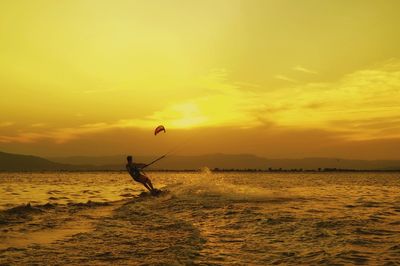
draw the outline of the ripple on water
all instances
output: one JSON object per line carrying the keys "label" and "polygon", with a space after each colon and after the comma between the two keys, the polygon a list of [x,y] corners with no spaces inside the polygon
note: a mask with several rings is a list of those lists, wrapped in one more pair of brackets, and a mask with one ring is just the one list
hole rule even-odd
{"label": "ripple on water", "polygon": [[369,235],[382,236],[386,236],[395,235],[399,233],[399,231],[388,230],[384,229],[366,228],[358,228],[352,232],[357,235]]}
{"label": "ripple on water", "polygon": [[346,250],[335,255],[335,258],[342,262],[346,263],[357,264],[367,264],[369,261],[369,257],[374,254],[370,252],[362,252],[355,250]]}

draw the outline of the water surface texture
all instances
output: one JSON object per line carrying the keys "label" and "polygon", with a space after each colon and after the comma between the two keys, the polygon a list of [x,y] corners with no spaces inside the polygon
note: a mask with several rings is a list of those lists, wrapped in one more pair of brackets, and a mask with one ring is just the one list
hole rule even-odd
{"label": "water surface texture", "polygon": [[206,171],[195,173],[150,173],[153,183],[167,192],[156,198],[139,194],[144,191],[140,185],[132,182],[126,173],[111,172],[91,173],[0,173],[0,264],[21,265],[33,264],[44,265],[64,264],[69,265],[132,265],[151,264],[250,265],[318,265],[323,264],[338,265],[361,264],[386,265],[397,265],[400,260],[400,175],[395,173],[215,173]]}

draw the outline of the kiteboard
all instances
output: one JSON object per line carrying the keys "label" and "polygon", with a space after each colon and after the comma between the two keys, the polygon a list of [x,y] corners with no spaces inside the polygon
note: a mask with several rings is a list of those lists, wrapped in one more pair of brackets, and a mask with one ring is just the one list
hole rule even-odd
{"label": "kiteboard", "polygon": [[139,196],[140,197],[147,197],[151,196],[156,197],[169,193],[168,192],[167,190],[154,189],[153,192],[148,192],[148,191],[140,193]]}
{"label": "kiteboard", "polygon": [[162,192],[162,191],[158,189],[154,189],[151,193],[152,196],[157,196],[161,194]]}

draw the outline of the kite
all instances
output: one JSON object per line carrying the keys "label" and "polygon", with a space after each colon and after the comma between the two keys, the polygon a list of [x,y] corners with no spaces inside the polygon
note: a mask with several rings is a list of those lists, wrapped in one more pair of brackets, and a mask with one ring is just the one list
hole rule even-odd
{"label": "kite", "polygon": [[162,131],[164,131],[165,134],[166,130],[165,130],[164,126],[160,125],[155,129],[154,134],[155,135],[156,135]]}

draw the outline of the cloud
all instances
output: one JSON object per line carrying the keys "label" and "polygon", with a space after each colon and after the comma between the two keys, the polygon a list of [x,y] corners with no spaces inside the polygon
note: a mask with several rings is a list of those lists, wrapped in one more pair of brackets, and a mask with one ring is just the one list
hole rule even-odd
{"label": "cloud", "polygon": [[30,125],[32,126],[30,127],[43,127],[47,125],[44,123],[35,123]]}
{"label": "cloud", "polygon": [[[268,112],[268,117],[278,125],[299,128],[317,128],[334,131],[347,131],[349,139],[366,139],[400,137],[400,131],[394,129],[392,121],[400,114],[400,107],[398,103],[400,99],[400,61],[392,61],[371,68],[359,70],[344,76],[339,80],[335,82],[300,84],[283,89],[267,92],[259,98],[269,99],[268,106],[265,110],[281,110],[273,113]],[[359,121],[366,121],[375,122],[375,127],[354,127]],[[389,129],[391,134],[379,134]]]}
{"label": "cloud", "polygon": [[259,94],[255,92],[244,89],[234,82],[230,83],[227,78],[228,76],[227,71],[220,70],[212,72],[206,77],[200,80],[198,86],[209,93],[184,101],[172,102],[163,108],[142,118],[128,119],[119,122],[121,126],[131,127],[148,128],[160,124],[164,124],[171,128],[225,127],[228,126],[251,127],[260,125],[259,119],[254,114],[254,110],[258,110],[263,103],[258,101]]}
{"label": "cloud", "polygon": [[7,127],[11,126],[15,124],[14,122],[6,121],[4,122],[0,122],[0,127]]}
{"label": "cloud", "polygon": [[[24,130],[20,133],[0,136],[0,142],[19,142],[26,143],[49,139],[57,143],[64,143],[81,137],[85,135],[95,134],[116,129],[124,129],[135,128],[148,130],[160,124],[176,129],[224,127],[247,128],[256,128],[262,126],[268,126],[272,131],[282,127],[291,130],[322,130],[332,132],[350,140],[361,140],[391,138],[400,137],[400,130],[398,126],[400,110],[399,102],[400,98],[400,61],[393,60],[367,69],[362,69],[349,74],[334,82],[307,83],[303,84],[297,83],[285,88],[248,90],[245,85],[230,81],[228,72],[224,70],[217,70],[197,81],[197,86],[208,93],[185,100],[172,101],[158,110],[141,117],[129,118],[108,122],[89,123],[78,125],[74,127],[54,128],[43,128],[39,126]],[[2,125],[12,125],[8,122]]]}
{"label": "cloud", "polygon": [[319,73],[313,70],[309,69],[308,69],[302,66],[299,65],[292,68],[292,69],[296,71],[308,74],[317,74]]}
{"label": "cloud", "polygon": [[125,119],[117,120],[113,122],[102,122],[77,125],[76,127],[54,128],[46,128],[46,131],[41,130],[37,127],[35,133],[24,129],[24,133],[16,134],[12,136],[0,136],[0,142],[11,142],[30,143],[46,139],[52,140],[57,143],[64,143],[79,138],[84,135],[94,134],[115,129],[139,128],[140,129],[153,129],[156,125],[163,124],[170,128],[180,129],[210,127],[223,127],[232,126],[244,128],[253,127],[264,124],[265,118],[261,119],[254,115],[254,111],[260,108],[263,104],[257,102],[258,93],[244,90],[238,85],[229,83],[227,79],[228,73],[223,69],[214,70],[208,75],[198,80],[198,86],[209,93],[183,101],[172,102],[163,108],[140,118]]}
{"label": "cloud", "polygon": [[10,143],[14,142],[21,143],[32,143],[43,138],[43,134],[39,133],[27,132],[25,133],[21,133],[14,135],[9,136],[5,135],[1,135],[0,138],[0,143]]}
{"label": "cloud", "polygon": [[287,81],[293,83],[297,83],[298,81],[296,80],[283,75],[276,75],[275,78],[280,80]]}
{"label": "cloud", "polygon": [[101,132],[118,127],[118,123],[111,124],[103,123],[97,123],[93,124],[84,124],[76,127],[58,128],[46,128],[46,132],[26,132],[20,133],[13,135],[0,135],[0,142],[5,143],[15,142],[22,143],[33,143],[41,140],[48,139],[60,144],[78,138],[83,135],[93,134]]}

